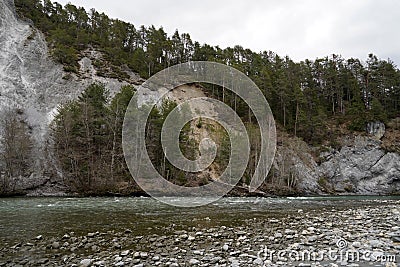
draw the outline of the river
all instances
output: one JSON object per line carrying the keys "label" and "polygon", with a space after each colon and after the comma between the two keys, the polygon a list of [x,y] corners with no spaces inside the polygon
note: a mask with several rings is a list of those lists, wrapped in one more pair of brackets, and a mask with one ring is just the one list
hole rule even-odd
{"label": "river", "polygon": [[[249,220],[254,220],[259,228],[262,222],[267,222],[273,220],[278,221],[289,218],[312,218],[322,214],[343,213],[351,211],[360,211],[372,209],[379,210],[387,206],[398,207],[400,203],[400,197],[389,197],[354,196],[350,197],[309,197],[287,198],[251,198],[227,197],[208,205],[192,208],[183,208],[167,205],[151,198],[114,198],[110,197],[76,198],[6,198],[0,199],[0,240],[4,248],[20,243],[29,242],[39,235],[52,241],[66,234],[70,235],[83,236],[93,232],[98,232],[102,233],[111,232],[115,233],[127,231],[135,236],[161,236],[176,235],[177,231],[189,231],[194,228],[200,231],[225,227],[233,229],[246,227],[250,230]],[[177,198],[172,201],[195,202],[199,199],[191,198]],[[379,224],[371,227],[380,228]]]}

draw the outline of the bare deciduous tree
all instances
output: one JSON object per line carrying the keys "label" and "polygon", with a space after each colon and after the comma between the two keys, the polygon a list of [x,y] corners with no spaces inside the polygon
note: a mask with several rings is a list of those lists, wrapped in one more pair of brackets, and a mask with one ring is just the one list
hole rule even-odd
{"label": "bare deciduous tree", "polygon": [[28,127],[25,121],[19,117],[23,114],[19,109],[11,108],[2,112],[0,116],[0,134],[2,138],[0,142],[1,151],[0,158],[3,167],[1,183],[1,193],[6,194],[15,192],[16,186],[20,178],[27,175],[32,165],[31,162],[32,155],[31,155],[33,143],[30,136]]}

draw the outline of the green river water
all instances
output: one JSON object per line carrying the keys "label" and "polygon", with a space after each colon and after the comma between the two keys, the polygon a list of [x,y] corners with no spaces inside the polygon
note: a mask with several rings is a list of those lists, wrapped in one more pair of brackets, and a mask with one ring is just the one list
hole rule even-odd
{"label": "green river water", "polygon": [[[0,199],[0,241],[7,242],[30,239],[38,235],[50,236],[61,236],[66,233],[73,232],[81,235],[89,232],[114,230],[119,232],[129,228],[136,234],[158,233],[166,226],[173,224],[178,228],[186,228],[192,226],[208,227],[224,225],[229,226],[239,225],[245,220],[250,218],[271,217],[277,217],[284,216],[289,213],[296,213],[300,210],[319,210],[340,209],[352,207],[381,205],[390,203],[400,199],[400,197],[387,197],[356,196],[352,197],[310,197],[288,198],[223,198],[218,201],[208,205],[194,208],[181,208],[167,205],[151,198],[114,198],[110,197],[86,198],[55,198],[51,197],[43,198],[6,198]],[[197,202],[196,198],[177,198],[173,201]]]}

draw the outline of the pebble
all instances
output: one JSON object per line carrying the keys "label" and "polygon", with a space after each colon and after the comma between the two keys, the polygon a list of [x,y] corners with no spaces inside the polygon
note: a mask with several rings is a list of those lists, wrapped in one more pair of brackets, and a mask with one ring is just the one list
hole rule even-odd
{"label": "pebble", "polygon": [[92,261],[91,259],[84,259],[80,261],[80,266],[83,267],[87,267],[91,265]]}
{"label": "pebble", "polygon": [[146,252],[140,252],[140,258],[144,259],[148,257],[148,253]]}
{"label": "pebble", "polygon": [[258,258],[254,260],[253,263],[255,265],[263,265],[264,263],[262,259]]}
{"label": "pebble", "polygon": [[280,232],[276,233],[275,233],[274,237],[277,238],[282,238],[283,237],[282,233],[278,233]]}
{"label": "pebble", "polygon": [[69,239],[70,237],[70,235],[66,234],[61,238],[64,239]]}
{"label": "pebble", "polygon": [[96,233],[89,233],[88,232],[87,237],[92,238],[96,236],[97,234],[98,236],[98,232],[94,232]]}
{"label": "pebble", "polygon": [[[369,251],[375,256],[390,254],[398,255],[400,251],[400,227],[392,212],[393,206],[388,205],[388,209],[378,206],[344,209],[329,209],[315,211],[303,210],[300,215],[296,210],[280,217],[259,219],[250,218],[235,226],[223,225],[209,225],[209,221],[203,219],[195,221],[195,226],[177,230],[177,226],[158,226],[157,231],[141,236],[136,236],[124,228],[120,232],[114,230],[103,233],[95,231],[82,236],[72,233],[46,238],[38,236],[29,240],[17,240],[0,246],[0,266],[31,266],[35,265],[46,266],[146,266],[226,266],[310,266],[305,264],[297,264],[275,258],[270,260],[264,249],[279,251],[317,251],[330,248],[338,249],[336,242],[341,239],[347,243],[345,248]],[[345,266],[367,266],[362,262],[338,262],[331,263],[313,263],[312,267],[328,266],[332,267]],[[363,220],[352,220],[357,216],[362,216]],[[387,264],[383,266],[393,267]]]}
{"label": "pebble", "polygon": [[125,256],[127,256],[130,252],[130,250],[125,250],[121,252],[120,255],[124,257]]}
{"label": "pebble", "polygon": [[53,249],[58,249],[60,247],[60,243],[58,242],[53,242],[51,246]]}
{"label": "pebble", "polygon": [[190,259],[189,262],[190,265],[197,265],[201,262],[199,260],[192,258],[194,259]]}

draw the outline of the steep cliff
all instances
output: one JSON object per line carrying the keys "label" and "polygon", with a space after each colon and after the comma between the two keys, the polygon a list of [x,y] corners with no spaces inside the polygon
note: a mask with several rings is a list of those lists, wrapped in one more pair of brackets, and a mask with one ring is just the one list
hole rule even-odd
{"label": "steep cliff", "polygon": [[343,136],[341,141],[342,147],[338,149],[326,148],[327,151],[319,153],[316,149],[309,146],[302,141],[294,137],[285,139],[286,141],[278,147],[276,156],[273,168],[278,177],[285,177],[287,185],[292,185],[292,188],[301,194],[355,194],[362,195],[399,194],[400,190],[400,154],[393,152],[389,152],[382,148],[382,142],[374,135],[369,135],[362,134],[353,136]]}
{"label": "steep cliff", "polygon": [[[111,94],[119,90],[123,83],[115,79],[108,79],[97,76],[92,67],[90,57],[95,58],[98,54],[88,52],[88,57],[83,57],[80,62],[82,74],[78,75],[67,75],[63,70],[63,66],[54,62],[49,55],[48,47],[43,34],[28,22],[19,20],[15,12],[15,8],[12,0],[0,0],[0,111],[12,108],[19,108],[21,115],[29,125],[34,142],[34,155],[35,167],[28,177],[24,177],[19,181],[16,189],[24,189],[28,188],[36,190],[49,182],[56,184],[61,175],[53,175],[57,169],[50,152],[47,148],[50,142],[49,135],[49,125],[59,105],[78,96],[88,85],[94,82],[103,82]],[[132,80],[138,79],[132,73]]]}
{"label": "steep cliff", "polygon": [[380,140],[373,137],[363,136],[357,136],[353,139],[349,139],[347,144],[340,149],[327,152],[321,154],[323,162],[319,167],[319,171],[321,172],[320,183],[324,184],[325,181],[329,183],[331,189],[338,193],[375,194],[394,194],[400,192],[400,158],[399,154],[391,152],[387,152],[382,149]]}

